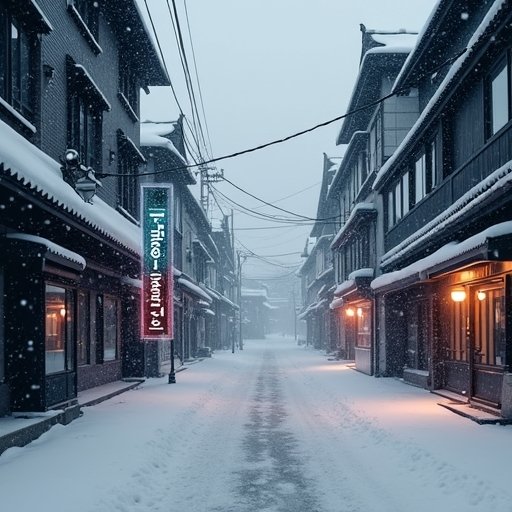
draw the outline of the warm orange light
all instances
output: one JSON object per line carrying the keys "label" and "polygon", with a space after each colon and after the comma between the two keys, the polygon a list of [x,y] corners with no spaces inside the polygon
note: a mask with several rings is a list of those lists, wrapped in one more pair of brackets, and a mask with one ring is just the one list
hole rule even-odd
{"label": "warm orange light", "polygon": [[461,289],[456,289],[451,291],[451,299],[455,302],[463,302],[466,298],[466,294],[465,290]]}
{"label": "warm orange light", "polygon": [[363,317],[363,312],[362,308],[357,308],[357,316],[359,317]]}
{"label": "warm orange light", "polygon": [[346,309],[346,315],[349,317],[353,317],[355,316],[355,312],[353,308],[350,308]]}
{"label": "warm orange light", "polygon": [[61,308],[60,310],[60,314],[63,318],[66,314],[66,310],[65,308]]}
{"label": "warm orange light", "polygon": [[477,293],[477,297],[479,301],[482,301],[486,299],[486,293],[483,291],[478,291]]}

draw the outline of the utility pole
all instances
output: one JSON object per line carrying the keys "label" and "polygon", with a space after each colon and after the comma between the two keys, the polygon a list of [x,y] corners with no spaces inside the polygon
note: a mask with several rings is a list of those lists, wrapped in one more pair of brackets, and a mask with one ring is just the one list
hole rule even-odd
{"label": "utility pole", "polygon": [[[200,174],[201,203],[201,205],[206,214],[208,214],[209,206],[209,183],[216,183],[223,180],[224,172],[222,168],[218,173],[215,168],[211,167],[201,164],[199,168]],[[210,173],[209,171],[215,171]]]}
{"label": "utility pole", "polygon": [[242,266],[246,259],[247,259],[247,255],[243,255],[243,261],[241,261],[241,252],[237,250],[237,256],[238,278],[238,293],[239,315],[239,346],[240,350],[243,350],[242,324],[243,315],[242,314]]}

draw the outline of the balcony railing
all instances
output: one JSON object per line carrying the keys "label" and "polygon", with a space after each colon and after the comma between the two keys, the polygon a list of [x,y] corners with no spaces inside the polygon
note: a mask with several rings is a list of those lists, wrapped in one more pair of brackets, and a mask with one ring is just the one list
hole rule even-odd
{"label": "balcony railing", "polygon": [[512,127],[510,127],[483,146],[481,150],[449,176],[418,204],[397,224],[385,235],[385,251],[388,251],[407,238],[448,208],[468,191],[483,180],[497,169],[512,159]]}

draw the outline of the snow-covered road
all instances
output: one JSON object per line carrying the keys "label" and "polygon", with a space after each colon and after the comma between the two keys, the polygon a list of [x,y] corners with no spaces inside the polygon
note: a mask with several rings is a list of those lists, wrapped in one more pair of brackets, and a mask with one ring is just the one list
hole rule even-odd
{"label": "snow-covered road", "polygon": [[322,353],[297,346],[293,339],[277,338],[246,342],[243,353],[221,352],[177,374],[177,385],[168,385],[165,379],[151,379],[141,387],[86,410],[83,416],[66,427],[59,425],[25,448],[10,449],[0,456],[0,509],[10,512],[46,511],[59,512],[271,512],[406,512],[460,512],[512,512],[512,495],[508,462],[512,456],[512,426],[480,426],[437,405],[441,398],[393,379],[377,379],[360,374],[341,362],[331,361]]}

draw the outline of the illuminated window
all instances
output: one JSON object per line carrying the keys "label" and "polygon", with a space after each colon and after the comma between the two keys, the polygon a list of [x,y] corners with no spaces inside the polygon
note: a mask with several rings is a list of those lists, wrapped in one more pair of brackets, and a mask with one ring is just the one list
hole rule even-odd
{"label": "illuminated window", "polygon": [[74,291],[61,287],[47,284],[45,291],[45,352],[46,374],[49,374],[73,369],[74,319],[74,312],[75,308],[74,297]]}
{"label": "illuminated window", "polygon": [[115,298],[108,296],[104,296],[103,301],[103,361],[109,361],[118,359],[118,302]]}
{"label": "illuminated window", "polygon": [[358,305],[355,309],[356,329],[356,346],[363,348],[371,348],[371,337],[372,333],[371,328],[371,303],[363,303]]}

